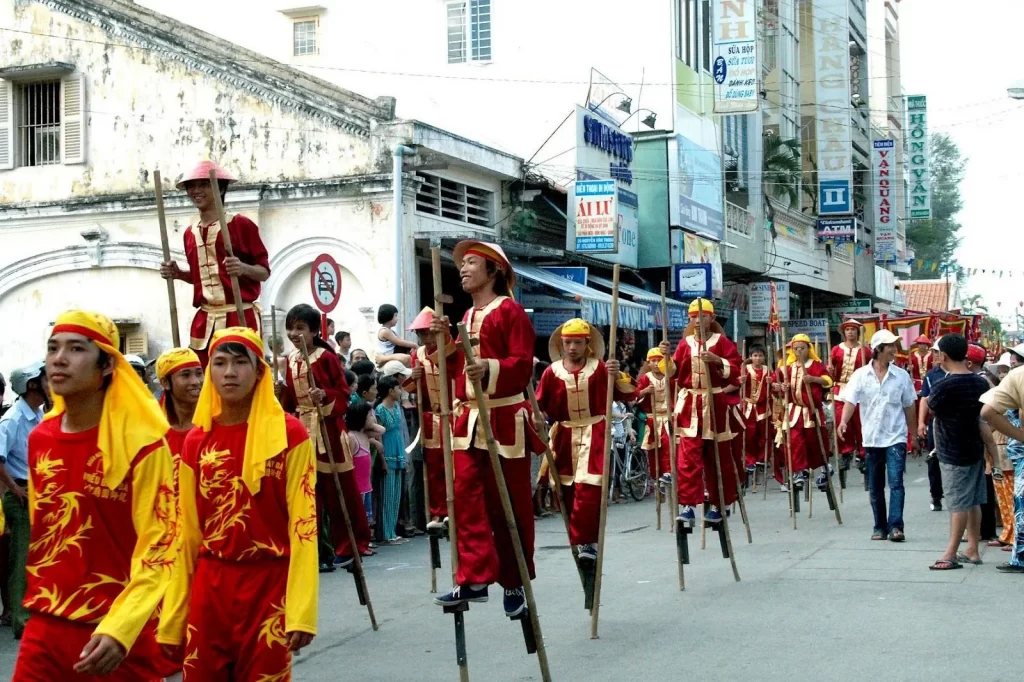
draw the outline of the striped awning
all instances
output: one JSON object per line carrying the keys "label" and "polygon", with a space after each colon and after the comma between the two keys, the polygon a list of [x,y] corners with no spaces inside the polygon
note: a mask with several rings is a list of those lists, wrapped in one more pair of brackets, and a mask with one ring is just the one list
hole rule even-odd
{"label": "striped awning", "polygon": [[[660,293],[648,291],[632,285],[620,282],[619,287],[620,297],[626,297],[634,301],[646,304],[649,312],[650,329],[662,329],[661,310],[661,300]],[[668,329],[677,330],[685,329],[688,321],[687,312],[688,304],[666,296],[666,307],[668,315]],[[610,291],[613,287],[613,281],[597,276],[588,274],[588,281],[596,284]]]}
{"label": "striped awning", "polygon": [[[610,325],[612,295],[563,278],[531,264],[513,261],[513,268],[518,276],[532,281],[559,292],[563,298],[573,299],[580,304],[582,318],[588,322],[598,325]],[[619,296],[618,323],[620,327],[637,330],[648,330],[651,324],[648,306],[628,301]]]}

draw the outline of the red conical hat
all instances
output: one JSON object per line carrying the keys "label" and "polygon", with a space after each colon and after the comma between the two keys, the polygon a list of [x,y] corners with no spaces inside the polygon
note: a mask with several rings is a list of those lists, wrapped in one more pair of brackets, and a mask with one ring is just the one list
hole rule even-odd
{"label": "red conical hat", "polygon": [[413,321],[407,326],[407,331],[414,331],[429,330],[431,323],[434,318],[434,310],[428,306],[423,308]]}
{"label": "red conical hat", "polygon": [[925,344],[930,346],[931,342],[929,338],[925,335],[921,335],[913,342],[916,344]]}
{"label": "red conical hat", "polygon": [[495,263],[504,271],[506,280],[510,291],[514,289],[516,281],[516,276],[509,259],[499,245],[471,239],[459,242],[453,249],[453,258],[457,268],[461,267],[462,261],[466,255],[477,255]]}
{"label": "red conical hat", "polygon": [[859,321],[852,319],[845,319],[839,326],[839,331],[843,331],[847,328],[851,328],[859,330],[864,326]]}
{"label": "red conical hat", "polygon": [[189,173],[182,176],[176,184],[176,188],[180,190],[185,188],[185,182],[196,180],[209,180],[210,170],[214,171],[218,180],[225,181],[230,184],[236,182],[236,179],[214,162],[208,160],[200,163]]}

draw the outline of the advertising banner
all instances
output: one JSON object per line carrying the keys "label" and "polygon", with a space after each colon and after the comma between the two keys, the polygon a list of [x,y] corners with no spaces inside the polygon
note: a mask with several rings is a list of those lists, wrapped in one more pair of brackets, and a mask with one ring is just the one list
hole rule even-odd
{"label": "advertising banner", "polygon": [[853,243],[856,238],[856,220],[852,216],[841,218],[830,218],[818,219],[816,223],[818,242],[831,242],[836,244]]}
{"label": "advertising banner", "polygon": [[672,184],[675,188],[678,205],[679,226],[720,242],[724,235],[723,195],[721,158],[717,152],[706,149],[681,135],[675,137],[676,155],[676,173]]}
{"label": "advertising banner", "polygon": [[684,264],[707,264],[711,265],[712,287],[714,295],[718,296],[723,290],[723,278],[720,245],[718,242],[702,238],[692,234],[684,232]]}
{"label": "advertising banner", "polygon": [[786,325],[790,340],[797,334],[806,334],[813,342],[826,343],[826,329],[828,318],[809,318],[807,319],[790,320]]}
{"label": "advertising banner", "polygon": [[[768,323],[771,313],[771,282],[758,282],[749,284],[749,321],[753,323]],[[780,322],[788,322],[790,314],[789,282],[776,282],[775,287],[779,318]]]}
{"label": "advertising banner", "polygon": [[908,124],[906,140],[908,153],[906,161],[910,174],[909,209],[911,219],[931,219],[930,153],[927,124],[927,96],[908,96],[907,101]]}
{"label": "advertising banner", "polygon": [[820,215],[824,216],[849,214],[853,212],[852,192],[853,182],[851,125],[851,99],[849,45],[849,0],[814,0],[813,11],[815,75],[814,94],[817,110],[815,122],[816,140],[816,158]]}
{"label": "advertising banner", "polygon": [[898,255],[897,230],[897,222],[894,210],[894,179],[893,172],[895,168],[895,141],[890,139],[873,140],[872,164],[873,172],[873,181],[872,192],[874,201],[875,260],[880,263],[895,263]]}
{"label": "advertising banner", "polygon": [[756,9],[757,3],[753,0],[712,0],[712,11],[714,24],[712,31],[712,46],[714,90],[714,113],[719,114],[747,113],[757,111],[760,99],[757,86],[758,76]]}
{"label": "advertising banner", "polygon": [[577,181],[574,186],[575,224],[575,252],[592,254],[599,253],[614,253],[617,249],[617,189],[613,180]]}

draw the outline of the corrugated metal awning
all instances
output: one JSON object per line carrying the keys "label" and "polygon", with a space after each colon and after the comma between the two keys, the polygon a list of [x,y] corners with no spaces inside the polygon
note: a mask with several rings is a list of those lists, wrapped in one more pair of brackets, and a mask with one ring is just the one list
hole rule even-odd
{"label": "corrugated metal awning", "polygon": [[[531,264],[513,261],[512,265],[517,275],[561,292],[575,298],[581,305],[581,317],[588,322],[599,325],[609,325],[611,320],[611,311],[612,295],[577,283],[558,276]],[[620,295],[619,306],[619,326],[623,328],[645,330],[650,328],[651,322],[648,306],[623,300]]]}
{"label": "corrugated metal awning", "polygon": [[[651,292],[629,284],[620,282],[619,286],[620,300],[624,296],[646,304],[649,313],[650,329],[658,329],[662,327],[661,314],[661,300],[660,293]],[[684,329],[687,323],[687,314],[688,304],[666,296],[666,305],[669,321],[668,327],[673,330]],[[610,291],[613,287],[613,281],[601,277],[588,274],[588,281],[606,288]]]}

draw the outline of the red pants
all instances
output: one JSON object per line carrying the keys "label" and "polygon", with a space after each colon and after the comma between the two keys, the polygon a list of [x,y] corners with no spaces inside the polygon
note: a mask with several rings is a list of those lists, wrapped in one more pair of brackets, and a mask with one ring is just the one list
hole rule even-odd
{"label": "red pants", "polygon": [[256,682],[266,680],[291,680],[291,656],[286,642],[284,605],[289,563],[287,558],[254,562],[240,563],[200,557],[193,582],[188,622],[183,681],[188,682]]}
{"label": "red pants", "polygon": [[[456,524],[459,560],[457,579],[459,585],[500,583],[506,590],[523,586],[487,449],[472,448],[454,451]],[[531,579],[535,576],[533,557],[535,538],[530,460],[528,455],[521,458],[500,458],[505,481]]]}
{"label": "red pants", "polygon": [[154,637],[154,629],[150,626],[146,627],[124,660],[115,671],[105,676],[84,675],[73,672],[73,666],[79,662],[81,653],[96,628],[96,624],[79,623],[60,618],[32,612],[24,631],[12,680],[16,682],[147,682],[161,680],[166,671],[162,669],[166,662]]}
{"label": "red pants", "polygon": [[765,461],[766,453],[770,460],[770,453],[766,448],[767,443],[769,448],[774,434],[770,418],[766,416],[762,421],[755,421],[753,413],[746,425],[744,436],[746,445],[746,466],[752,466]]}
{"label": "red pants", "polygon": [[[207,365],[209,360],[208,353],[209,342],[212,337],[213,329],[208,333],[206,331],[209,320],[209,314],[201,308],[196,310],[191,327],[190,334],[191,340],[190,345],[197,354],[204,369]],[[262,337],[262,322],[260,316],[255,308],[247,308],[244,312],[244,323],[240,325],[237,312],[233,307],[226,315],[224,327],[245,326],[255,331]],[[201,348],[197,347],[199,339],[206,338]]]}
{"label": "red pants", "polygon": [[442,448],[424,448],[424,466],[426,466],[430,515],[442,519],[448,516],[444,456]]}
{"label": "red pants", "polygon": [[569,514],[569,535],[570,543],[574,545],[597,543],[600,515],[601,487],[583,483],[575,483],[567,486],[563,485],[562,489]]}
{"label": "red pants", "polygon": [[[333,474],[318,471],[316,487],[317,513],[320,518],[325,505],[330,523],[331,542],[337,556],[353,556],[343,515],[334,480]],[[365,552],[369,547],[371,537],[366,514],[361,495],[356,484],[353,471],[338,473],[348,513],[353,527],[353,531],[360,553]]]}
{"label": "red pants", "polygon": [[718,449],[722,464],[722,480],[725,497],[724,506],[719,502],[717,471],[714,445],[711,440],[683,437],[679,442],[677,462],[678,468],[678,501],[680,505],[699,506],[703,504],[705,488],[707,490],[711,504],[720,507],[727,506],[737,500],[736,477],[734,472],[735,460],[733,453],[733,446],[736,440],[719,442]]}
{"label": "red pants", "polygon": [[[854,413],[847,426],[845,437],[841,437],[837,435],[839,450],[839,454],[844,455],[854,453],[863,454],[862,441],[862,430],[859,409],[859,407],[855,407]],[[841,423],[842,415],[845,404],[834,398],[835,423]]]}
{"label": "red pants", "polygon": [[[790,428],[790,444],[792,453],[793,469],[794,473],[823,466],[828,459],[828,449],[823,450],[821,444],[827,444],[829,435],[825,427],[815,428],[817,427],[806,428],[796,426]],[[819,441],[816,431],[821,434],[821,441]]]}
{"label": "red pants", "polygon": [[[653,448],[647,450],[650,476],[654,477],[670,473],[670,445],[669,440],[668,425],[666,424],[661,430],[657,451],[657,471],[655,467],[655,453]],[[648,417],[647,424],[648,429],[653,428],[653,417]]]}

